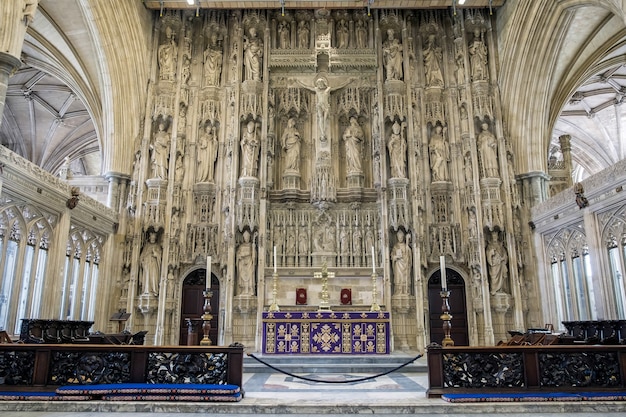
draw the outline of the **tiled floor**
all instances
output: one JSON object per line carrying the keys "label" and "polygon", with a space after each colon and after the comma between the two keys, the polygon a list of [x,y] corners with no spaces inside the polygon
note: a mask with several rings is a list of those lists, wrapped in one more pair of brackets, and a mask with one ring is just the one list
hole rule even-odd
{"label": "tiled floor", "polygon": [[414,373],[394,373],[359,382],[350,382],[372,375],[364,374],[297,374],[304,377],[327,382],[313,382],[278,373],[270,374],[257,373],[245,375],[244,388],[246,393],[244,399],[271,399],[281,403],[306,401],[322,403],[333,402],[350,403],[355,402],[361,404],[366,400],[370,402],[381,402],[391,404],[397,404],[404,401],[414,401],[418,399],[425,399],[425,394],[428,384],[427,375]]}

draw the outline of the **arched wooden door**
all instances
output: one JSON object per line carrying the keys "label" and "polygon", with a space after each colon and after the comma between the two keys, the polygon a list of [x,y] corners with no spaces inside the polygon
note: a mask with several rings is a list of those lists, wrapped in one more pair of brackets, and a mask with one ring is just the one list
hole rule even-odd
{"label": "arched wooden door", "polygon": [[[200,320],[204,312],[204,297],[203,292],[206,287],[206,269],[198,269],[189,274],[184,280],[182,290],[180,332],[179,345],[187,345],[188,337],[188,323],[187,319]],[[211,312],[212,316],[209,337],[213,345],[217,345],[218,333],[219,291],[219,280],[212,273],[211,278],[211,289],[213,293],[211,300]],[[203,332],[201,324],[198,328],[197,346],[203,338]]]}
{"label": "arched wooden door", "polygon": [[[469,346],[468,326],[466,306],[466,297],[464,280],[456,271],[446,268],[446,276],[447,286],[450,292],[449,304],[452,317],[451,324],[451,337],[454,342],[455,346]],[[437,270],[431,276],[428,282],[429,319],[430,337],[430,341],[441,344],[444,337],[443,323],[440,317],[442,313],[442,298],[440,294],[441,288],[441,271]]]}

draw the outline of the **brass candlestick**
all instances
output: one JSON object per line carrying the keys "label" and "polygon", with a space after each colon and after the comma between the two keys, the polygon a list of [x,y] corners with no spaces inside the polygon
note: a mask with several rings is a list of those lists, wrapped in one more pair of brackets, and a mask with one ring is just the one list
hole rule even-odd
{"label": "brass candlestick", "polygon": [[442,313],[440,317],[443,321],[444,338],[442,342],[442,347],[454,346],[454,342],[451,337],[450,333],[451,329],[451,323],[452,315],[448,312],[450,311],[449,300],[450,291],[448,289],[440,291],[440,295],[442,298]]}
{"label": "brass candlestick", "polygon": [[370,309],[371,312],[377,312],[381,310],[381,309],[377,302],[377,288],[376,284],[377,280],[377,275],[374,271],[372,274],[372,303]]}
{"label": "brass candlestick", "polygon": [[202,316],[203,324],[202,326],[204,335],[200,343],[201,346],[208,346],[213,344],[209,337],[211,326],[210,320],[214,317],[211,314],[211,298],[213,294],[213,290],[207,289],[203,291],[204,299],[204,305],[203,307],[204,313]]}
{"label": "brass candlestick", "polygon": [[280,311],[279,307],[277,303],[277,291],[278,273],[275,271],[273,274],[273,280],[272,278],[273,284],[272,292],[273,296],[273,301],[271,305],[269,306],[268,311],[271,312],[278,312]]}

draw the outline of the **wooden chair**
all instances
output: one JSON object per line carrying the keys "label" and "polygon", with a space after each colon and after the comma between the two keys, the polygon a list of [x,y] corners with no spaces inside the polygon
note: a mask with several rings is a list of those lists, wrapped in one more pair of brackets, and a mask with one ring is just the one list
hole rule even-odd
{"label": "wooden chair", "polygon": [[1,332],[0,330],[0,343],[5,344],[12,344],[13,342],[6,331],[2,330]]}

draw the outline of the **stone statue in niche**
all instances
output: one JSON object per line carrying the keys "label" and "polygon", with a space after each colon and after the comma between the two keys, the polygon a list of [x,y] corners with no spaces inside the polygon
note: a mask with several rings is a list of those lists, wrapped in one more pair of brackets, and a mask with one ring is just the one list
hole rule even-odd
{"label": "stone statue in niche", "polygon": [[179,210],[174,209],[172,213],[171,220],[171,232],[172,236],[177,236],[178,232],[180,229],[180,219]]}
{"label": "stone statue in niche", "polygon": [[283,235],[282,228],[280,227],[275,227],[274,232],[274,234],[273,243],[276,248],[278,254],[282,254],[283,252]]}
{"label": "stone statue in niche", "polygon": [[374,179],[374,184],[378,183],[378,185],[381,181],[381,170],[380,155],[381,154],[377,153],[374,156],[373,167],[374,175],[373,173]]}
{"label": "stone statue in niche", "polygon": [[469,152],[465,154],[464,161],[464,173],[465,181],[467,184],[471,184],[473,179],[473,171],[471,158],[471,154]]}
{"label": "stone statue in niche", "polygon": [[290,27],[289,23],[285,21],[281,21],[278,24],[279,46],[278,44],[279,49],[290,49]]}
{"label": "stone statue in niche", "polygon": [[486,121],[481,124],[482,130],[478,136],[477,142],[480,153],[483,171],[483,177],[488,178],[495,178],[499,176],[498,161],[498,149],[496,137],[491,132],[489,129],[489,125]]}
{"label": "stone statue in niche", "polygon": [[238,289],[237,295],[251,296],[255,294],[255,277],[254,273],[256,266],[256,260],[257,256],[256,252],[255,243],[251,241],[250,231],[246,230],[243,233],[243,240],[239,245],[236,252],[237,263]]}
{"label": "stone statue in niche", "polygon": [[217,158],[218,144],[218,140],[216,136],[216,127],[209,120],[204,127],[204,133],[199,137],[198,144],[197,171],[196,180],[199,182],[212,182],[214,179],[214,174],[215,162]]}
{"label": "stone statue in niche", "polygon": [[234,41],[232,47],[232,51],[230,55],[229,62],[230,66],[229,71],[229,77],[231,82],[235,82],[238,77],[238,56],[239,46],[238,42]]}
{"label": "stone statue in niche", "polygon": [[165,42],[159,46],[158,51],[159,75],[159,80],[169,81],[173,81],[175,77],[175,73],[178,55],[178,48],[174,38],[173,29],[168,25],[165,30],[166,38]]}
{"label": "stone statue in niche", "polygon": [[339,240],[340,246],[340,250],[341,254],[345,255],[349,254],[350,248],[349,250],[348,235],[346,228],[342,226],[340,233]]}
{"label": "stone statue in niche", "polygon": [[283,132],[281,139],[281,145],[284,151],[285,156],[284,159],[284,173],[299,173],[300,167],[300,150],[302,139],[300,134],[295,125],[296,122],[294,118],[290,118],[287,123],[287,126]]}
{"label": "stone statue in niche", "polygon": [[152,176],[154,178],[163,179],[167,179],[167,170],[169,135],[165,127],[165,122],[161,121],[158,126],[158,130],[154,135],[153,141],[150,145],[151,156]]}
{"label": "stone statue in niche", "polygon": [[364,21],[360,19],[356,21],[356,30],[355,28],[356,36],[356,47],[359,49],[363,49],[367,48],[368,44],[367,40],[368,36],[366,27]]}
{"label": "stone statue in niche", "polygon": [[181,184],[184,178],[185,168],[184,170],[183,156],[182,154],[178,154],[176,158],[175,167],[175,182]]}
{"label": "stone statue in niche", "polygon": [[360,257],[360,256],[362,252],[362,235],[361,231],[358,228],[354,230],[353,235],[352,242],[353,246],[352,248],[352,252],[355,257]]}
{"label": "stone statue in niche", "polygon": [[495,232],[491,232],[491,238],[486,249],[486,253],[490,282],[490,291],[492,295],[501,292],[505,289],[505,284],[508,277],[508,256],[506,251],[502,244],[499,240],[498,233],[494,231]]}
{"label": "stone statue in niche", "polygon": [[258,37],[257,30],[255,27],[250,27],[248,31],[249,35],[243,39],[245,77],[245,80],[251,80],[262,81],[262,67],[263,47],[263,43],[262,39]]}
{"label": "stone statue in niche", "polygon": [[337,43],[337,48],[342,49],[348,48],[349,40],[349,32],[348,25],[345,19],[341,18],[337,23],[336,31]]}
{"label": "stone statue in niche", "polygon": [[347,167],[346,169],[348,174],[362,173],[362,150],[364,138],[364,134],[363,130],[358,123],[356,117],[350,117],[350,125],[344,130],[343,137],[345,144],[346,163]]}
{"label": "stone statue in niche", "polygon": [[307,231],[303,228],[299,232],[298,251],[299,255],[308,255],[309,251],[309,247],[308,236]]}
{"label": "stone statue in niche", "polygon": [[178,137],[183,137],[186,135],[187,119],[187,108],[185,104],[181,102],[180,106],[178,119],[177,126],[177,133]]}
{"label": "stone statue in niche", "polygon": [[373,231],[369,228],[366,230],[365,241],[365,249],[369,256],[371,249],[375,247],[374,235]]}
{"label": "stone statue in niche", "polygon": [[148,241],[144,246],[140,256],[142,293],[157,296],[159,292],[159,285],[162,254],[162,250],[160,245],[157,241],[157,236],[156,232],[152,231],[149,234]]}
{"label": "stone statue in niche", "polygon": [[393,273],[394,295],[409,295],[410,293],[409,289],[411,266],[412,266],[412,253],[409,245],[410,241],[410,235],[406,235],[401,229],[396,234],[397,241],[391,251],[391,258]]}
{"label": "stone statue in niche", "polygon": [[297,29],[298,39],[298,44],[299,48],[304,49],[308,49],[310,45],[309,44],[309,37],[310,31],[308,22],[304,20],[301,20],[298,25],[298,31]]}
{"label": "stone statue in niche", "polygon": [[406,178],[406,173],[405,169],[406,165],[406,154],[407,144],[403,134],[405,123],[400,124],[396,120],[392,126],[392,130],[387,145],[389,153],[391,177],[394,178]]}
{"label": "stone statue in niche", "polygon": [[326,235],[324,244],[325,250],[332,252],[336,251],[336,229],[334,224],[330,224],[326,232]]}
{"label": "stone statue in niche", "polygon": [[[191,62],[190,58],[184,56],[183,60],[183,64],[181,70],[181,82],[183,86],[187,86],[191,73]],[[183,101],[187,103],[187,100]]]}
{"label": "stone statue in niche", "polygon": [[[133,163],[133,168],[131,181],[136,184],[138,184],[141,172],[141,153],[142,152],[139,151],[135,152],[135,159]],[[68,166],[68,171],[67,171],[69,174],[69,165]]]}
{"label": "stone statue in niche", "polygon": [[256,177],[257,164],[260,150],[260,143],[257,125],[254,120],[250,120],[247,124],[247,126],[242,135],[240,143],[241,147],[241,177]]}
{"label": "stone statue in niche", "polygon": [[474,33],[474,38],[467,48],[470,55],[470,62],[472,81],[477,81],[488,80],[487,57],[488,52],[485,44],[483,38],[481,31],[477,29]]}
{"label": "stone statue in niche", "polygon": [[468,237],[470,238],[474,238],[478,237],[477,226],[477,220],[476,215],[473,209],[471,209],[470,211],[469,209],[468,220]]}
{"label": "stone statue in niche", "polygon": [[318,128],[318,135],[321,142],[326,142],[328,137],[328,122],[330,111],[330,93],[335,90],[345,87],[352,82],[354,78],[349,79],[337,86],[333,87],[329,86],[328,80],[323,76],[316,79],[313,86],[306,85],[297,79],[291,80],[305,88],[316,93],[316,105]]}
{"label": "stone statue in niche", "polygon": [[448,164],[450,157],[450,153],[449,146],[442,132],[444,128],[439,124],[437,124],[431,137],[429,145],[430,162],[432,179],[434,181],[445,181],[449,179],[448,168]]}
{"label": "stone statue in niche", "polygon": [[383,61],[386,73],[386,81],[397,80],[403,80],[403,47],[399,40],[395,37],[395,33],[394,29],[387,29],[387,40],[382,44],[383,57]]}
{"label": "stone statue in niche", "polygon": [[222,72],[223,50],[221,43],[219,41],[217,32],[212,32],[209,38],[209,42],[204,52],[204,84],[210,86],[215,86],[220,84],[221,72]]}
{"label": "stone statue in niche", "polygon": [[464,60],[464,56],[462,53],[458,53],[456,57],[456,72],[457,84],[460,85],[465,84],[465,75]]}
{"label": "stone statue in niche", "polygon": [[285,252],[290,255],[296,254],[295,253],[296,249],[296,241],[295,234],[294,230],[290,228],[287,232],[287,237],[286,241]]}
{"label": "stone statue in niche", "polygon": [[464,134],[469,132],[469,120],[467,111],[464,105],[461,105],[459,111],[460,111],[461,127],[461,132]]}
{"label": "stone statue in niche", "polygon": [[427,39],[426,46],[423,51],[423,56],[426,80],[426,85],[430,87],[443,87],[444,84],[442,72],[442,49],[436,43],[436,34],[430,34]]}

